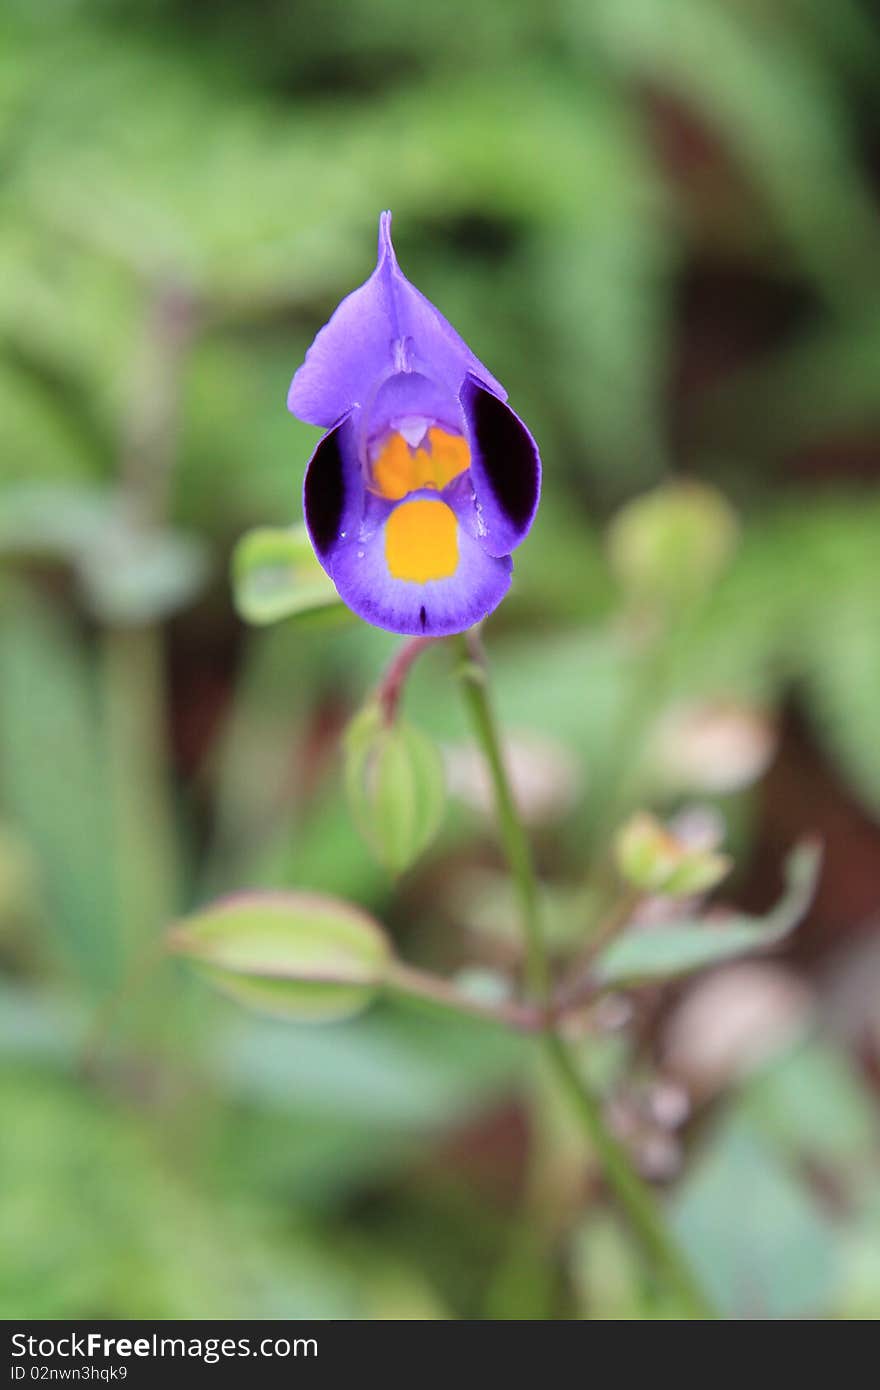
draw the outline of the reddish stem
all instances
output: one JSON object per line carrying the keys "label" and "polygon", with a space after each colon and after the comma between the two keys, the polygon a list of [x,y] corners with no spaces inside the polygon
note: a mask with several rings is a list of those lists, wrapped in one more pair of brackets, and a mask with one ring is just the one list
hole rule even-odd
{"label": "reddish stem", "polygon": [[378,689],[378,698],[384,721],[387,725],[391,725],[396,719],[407,676],[415,661],[426,648],[441,639],[433,637],[417,636],[406,641],[398,650],[383,676]]}

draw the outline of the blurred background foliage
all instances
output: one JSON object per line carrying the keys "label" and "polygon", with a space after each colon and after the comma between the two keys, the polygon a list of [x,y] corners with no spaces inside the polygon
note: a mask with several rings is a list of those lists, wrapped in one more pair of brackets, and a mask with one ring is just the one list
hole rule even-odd
{"label": "blurred background foliage", "polygon": [[[395,646],[386,633],[288,622],[247,633],[234,616],[227,577],[231,547],[247,527],[297,521],[302,473],[316,434],[284,411],[287,381],[336,301],[371,271],[377,211],[392,207],[400,263],[502,379],[543,446],[546,498],[488,642],[545,882],[549,928],[572,939],[588,916],[581,881],[614,824],[636,805],[722,817],[738,869],[726,896],[748,909],[773,899],[783,850],[805,830],[825,837],[825,872],[811,917],[783,953],[608,1001],[590,1022],[588,1052],[645,1174],[667,1189],[673,1219],[722,1307],[732,1316],[867,1317],[880,1311],[880,1192],[876,1087],[880,1071],[880,490],[880,31],[858,0],[499,0],[407,6],[400,1],[7,0],[0,17],[0,994],[0,1312],[7,1317],[667,1317],[677,1310],[645,1274],[558,1102],[524,1077],[524,1045],[488,1029],[382,1008],[354,1024],[311,1031],[248,1019],[161,961],[159,932],[177,913],[235,886],[326,888],[371,908],[411,958],[443,970],[516,968],[506,897],[482,788],[440,652],[426,657],[407,696],[408,715],[445,744],[453,797],[438,844],[396,887],[371,860],[344,810],[339,735]],[[673,602],[653,645],[651,596],[625,598],[610,517],[673,474],[719,487],[740,516],[735,553],[698,602]]]}

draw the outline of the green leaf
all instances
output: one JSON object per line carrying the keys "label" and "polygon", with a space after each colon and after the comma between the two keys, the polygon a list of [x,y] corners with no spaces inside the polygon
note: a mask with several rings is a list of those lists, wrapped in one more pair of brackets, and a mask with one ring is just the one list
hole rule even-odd
{"label": "green leaf", "polygon": [[[747,459],[757,475],[770,461],[821,445],[830,438],[869,435],[880,411],[880,323],[870,305],[820,325],[762,357],[758,364],[747,365],[710,388],[695,413],[695,438],[703,449],[716,449],[723,439],[726,457]],[[833,523],[834,503],[830,504],[829,528]],[[809,513],[803,518],[809,527]]]}
{"label": "green leaf", "polygon": [[354,719],[346,735],[346,786],[353,816],[367,844],[380,862],[395,876],[403,872],[426,848],[439,828],[445,804],[445,777],[441,754],[435,743],[416,727],[398,719],[388,726],[378,705],[371,704]]}
{"label": "green leaf", "polygon": [[723,1128],[702,1160],[676,1195],[672,1220],[699,1277],[721,1311],[728,1317],[779,1319],[821,1315],[831,1297],[838,1274],[834,1228],[815,1203],[796,1171],[781,1162],[753,1126],[738,1115]]}
{"label": "green leaf", "polygon": [[649,0],[603,0],[581,8],[586,42],[618,64],[628,77],[670,92],[719,135],[762,192],[777,228],[814,280],[830,297],[858,302],[859,288],[875,253],[875,232],[868,192],[856,155],[845,96],[824,44],[810,42],[806,26],[793,20],[772,23],[768,12],[729,4],[724,0],[668,0],[662,7]]}
{"label": "green leaf", "polygon": [[89,607],[104,622],[136,625],[158,621],[184,608],[201,591],[209,572],[209,561],[205,547],[198,537],[168,529],[142,529],[116,517],[95,546],[78,557],[76,569]]}
{"label": "green leaf", "polygon": [[[15,366],[4,353],[4,360],[0,360],[0,482],[28,486],[36,476],[58,480],[60,486],[69,481],[87,478],[93,474],[94,460],[86,432],[77,428],[77,423],[40,380],[30,373]],[[8,333],[8,316],[4,292],[9,284],[15,282],[18,292],[29,304],[32,319],[34,315],[34,300],[21,285],[22,280],[28,287],[28,278],[17,248],[0,243],[0,256],[4,269],[4,285],[0,295],[0,320]],[[4,221],[8,215],[8,206],[4,206]]]}
{"label": "green leaf", "polygon": [[687,920],[652,929],[631,930],[609,945],[596,962],[596,979],[604,985],[632,985],[680,976],[720,962],[778,944],[801,920],[811,901],[819,871],[821,855],[817,843],[805,841],[793,851],[786,863],[786,889],[776,906],[762,918],[736,914],[718,925],[704,920]]}
{"label": "green leaf", "polygon": [[160,620],[184,606],[198,593],[207,578],[209,562],[205,545],[197,536],[179,530],[140,527],[125,514],[123,498],[110,489],[54,483],[12,484],[0,492],[0,558],[34,558],[72,564],[90,610],[103,621],[136,624]]}
{"label": "green leaf", "polygon": [[803,664],[803,698],[816,732],[847,779],[847,784],[875,818],[880,817],[880,745],[877,738],[877,692],[880,685],[880,600],[872,567],[865,567],[863,582],[851,584],[845,592],[827,594],[818,600],[799,631],[801,660]]}
{"label": "green leaf", "polygon": [[[0,1255],[0,1303],[5,1317],[75,1317],[82,1308],[102,1308],[108,1317],[230,1317],[245,1310],[249,1316],[354,1317],[361,1311],[347,1262],[306,1230],[292,1227],[281,1235],[281,1223],[272,1219],[262,1190],[236,1171],[237,1193],[231,1200],[224,1179],[225,1151],[212,1148],[211,1171],[218,1184],[204,1181],[204,1169],[161,1162],[153,1136],[135,1113],[46,1068],[6,1065],[0,1078],[0,1105],[18,1118],[13,1133],[7,1133],[0,1155],[0,1220],[4,1234]],[[242,1124],[242,1106],[229,1126]]]}
{"label": "green leaf", "polygon": [[871,1090],[847,1053],[836,1050],[826,1042],[813,1038],[781,1056],[749,1080],[741,1102],[742,1109],[792,1162],[809,1161],[834,1167],[838,1182],[848,1186],[855,1174],[872,1171],[877,1134],[876,1109]]}
{"label": "green leaf", "polygon": [[592,1206],[573,1239],[572,1274],[579,1307],[579,1315],[594,1321],[621,1320],[687,1320],[687,1310],[680,1307],[674,1292],[645,1278],[644,1263],[637,1245],[618,1219],[600,1209]]}
{"label": "green leaf", "polygon": [[348,1017],[366,1008],[383,983],[392,955],[385,933],[371,917],[346,902],[316,894],[288,892],[250,892],[224,898],[182,920],[168,935],[168,949],[193,961],[207,978],[240,1003],[282,1018],[322,1023]]}
{"label": "green leaf", "polygon": [[247,533],[237,544],[232,558],[232,579],[236,609],[245,621],[259,625],[266,625],[287,617],[325,614],[340,617],[347,614],[334,586],[317,561],[303,525],[289,528],[257,528]]}
{"label": "green leaf", "polygon": [[118,979],[122,949],[114,880],[113,840],[104,727],[86,650],[62,610],[43,603],[23,585],[6,582],[0,596],[0,760],[4,812],[35,854],[52,927],[62,953],[96,992],[111,987]]}
{"label": "green leaf", "polygon": [[11,483],[0,491],[0,554],[3,558],[34,557],[42,559],[70,561],[96,542],[107,525],[112,511],[112,496],[109,490],[74,484],[43,482]]}

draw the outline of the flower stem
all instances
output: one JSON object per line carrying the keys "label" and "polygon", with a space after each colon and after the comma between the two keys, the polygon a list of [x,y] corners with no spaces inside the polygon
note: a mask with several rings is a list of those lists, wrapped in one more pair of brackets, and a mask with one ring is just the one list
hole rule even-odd
{"label": "flower stem", "polygon": [[398,648],[379,685],[377,693],[385,724],[390,726],[396,719],[405,684],[411,668],[421,653],[440,639],[432,637],[412,637]]}
{"label": "flower stem", "polygon": [[541,932],[537,887],[528,839],[517,810],[505,765],[489,697],[487,668],[481,645],[474,634],[466,634],[459,639],[463,661],[460,672],[466,701],[477,736],[490,770],[503,845],[519,899],[526,952],[526,976],[531,991],[540,1004],[549,1004],[551,985],[550,973]]}
{"label": "flower stem", "polygon": [[534,1033],[543,1030],[546,1015],[542,1008],[525,1002],[503,1000],[495,1003],[487,1003],[471,998],[446,979],[418,969],[401,961],[396,961],[390,966],[385,981],[385,988],[392,993],[397,992],[408,1001],[416,1000],[459,1015],[467,1015],[504,1026],[515,1031]]}
{"label": "flower stem", "polygon": [[[715,1313],[696,1280],[685,1257],[668,1228],[651,1191],[635,1171],[625,1150],[606,1126],[600,1101],[593,1093],[548,1011],[548,1024],[540,1034],[545,1055],[557,1079],[566,1092],[586,1134],[595,1149],[607,1179],[648,1256],[669,1281],[693,1319],[713,1318]],[[489,694],[488,674],[482,650],[474,633],[458,639],[463,660],[460,675],[473,726],[490,770],[501,836],[519,900],[525,944],[528,985],[540,1004],[549,1004],[551,977],[541,929],[537,885],[529,842],[514,801]]]}
{"label": "flower stem", "polygon": [[625,1150],[606,1126],[600,1102],[585,1081],[568,1047],[556,1031],[551,1029],[543,1034],[544,1049],[559,1081],[563,1085],[600,1160],[603,1170],[643,1247],[657,1269],[663,1273],[693,1319],[712,1319],[717,1315],[699,1285],[687,1259],[670,1232],[652,1192],[635,1171]]}

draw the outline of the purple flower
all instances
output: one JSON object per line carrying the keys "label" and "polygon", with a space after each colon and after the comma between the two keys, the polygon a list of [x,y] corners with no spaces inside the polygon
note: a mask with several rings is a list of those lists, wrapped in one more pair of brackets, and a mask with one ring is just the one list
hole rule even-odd
{"label": "purple flower", "polygon": [[315,339],[291,384],[287,407],[302,421],[327,429],[308,465],[304,488],[305,519],[315,552],[347,606],[370,623],[397,633],[443,635],[465,630],[493,611],[510,587],[511,552],[528,534],[538,504],[541,466],[537,446],[526,427],[505,403],[507,395],[440,313],[400,272],[390,237],[391,213],[380,216],[377,267],[367,282],[344,299]]}

